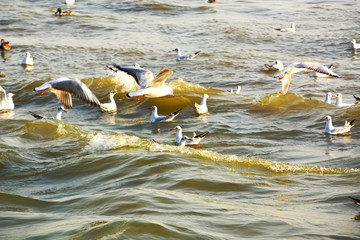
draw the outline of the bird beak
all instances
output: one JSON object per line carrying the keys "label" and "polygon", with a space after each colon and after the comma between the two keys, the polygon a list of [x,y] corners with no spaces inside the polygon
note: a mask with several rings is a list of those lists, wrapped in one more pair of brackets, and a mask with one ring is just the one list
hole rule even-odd
{"label": "bird beak", "polygon": [[321,119],[319,120],[326,120],[323,118]]}
{"label": "bird beak", "polygon": [[176,130],[172,128],[172,129],[169,130],[171,131]]}

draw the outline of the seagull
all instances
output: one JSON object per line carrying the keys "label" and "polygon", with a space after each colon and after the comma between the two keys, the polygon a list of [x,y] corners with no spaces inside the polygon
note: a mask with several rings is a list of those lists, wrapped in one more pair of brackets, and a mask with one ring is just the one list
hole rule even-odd
{"label": "seagull", "polygon": [[168,95],[173,95],[173,91],[171,87],[167,85],[165,85],[165,81],[174,73],[170,68],[166,67],[161,68],[157,74],[154,79],[153,73],[151,71],[144,68],[137,64],[134,64],[134,66],[114,65],[115,69],[113,67],[107,66],[112,71],[116,72],[120,70],[125,72],[133,77],[136,81],[140,88],[137,92],[131,92],[127,94],[127,97],[131,98],[134,100],[139,100],[144,97],[153,98],[160,97]]}
{"label": "seagull", "polygon": [[360,199],[354,198],[349,196],[349,198],[353,200],[355,204],[360,206]]}
{"label": "seagull", "polygon": [[[313,72],[311,76],[313,77],[320,78],[329,77],[330,75],[325,74],[314,71]],[[327,68],[331,70],[332,70],[334,66],[332,65],[334,64],[332,64],[327,67]]]}
{"label": "seagull", "polygon": [[178,48],[176,48],[172,51],[176,51],[176,60],[179,61],[187,60],[188,61],[192,60],[197,56],[199,55],[201,51],[198,51],[193,54],[183,55],[182,56],[180,49]]}
{"label": "seagull", "polygon": [[297,63],[293,63],[284,68],[280,73],[274,76],[275,78],[279,78],[280,81],[281,79],[282,85],[282,89],[281,91],[282,95],[286,95],[287,92],[289,88],[291,79],[291,74],[294,73],[307,69],[315,71],[321,73],[329,75],[335,77],[340,77],[340,76],[336,74],[330,69],[321,65],[316,63],[299,62]]}
{"label": "seagull", "polygon": [[68,15],[72,15],[72,11],[70,10],[64,11],[60,8],[59,7],[55,13],[55,15],[63,16]]}
{"label": "seagull", "polygon": [[274,30],[279,30],[281,32],[295,32],[295,23],[293,23],[295,22],[291,23],[291,27],[289,28],[277,28]]}
{"label": "seagull", "polygon": [[337,93],[332,96],[337,98],[336,99],[335,105],[338,107],[342,107],[355,105],[357,103],[343,103],[342,100],[342,95],[341,93]]}
{"label": "seagull", "polygon": [[28,65],[32,66],[33,64],[33,57],[30,56],[32,55],[28,52],[27,52],[23,55],[24,57],[22,61],[23,66],[24,65]]}
{"label": "seagull", "polygon": [[[185,145],[190,145],[199,144],[199,142],[210,132],[204,132],[196,136],[196,133],[193,134],[194,136],[190,138],[187,137],[187,140],[185,141]],[[180,146],[181,140],[183,137],[182,132],[182,128],[180,126],[176,126],[175,128],[169,130],[175,130],[176,132],[176,141]]]}
{"label": "seagull", "polygon": [[330,104],[331,104],[331,98],[333,97],[333,93],[329,92],[328,92],[325,97],[325,98],[324,102]]}
{"label": "seagull", "polygon": [[360,44],[356,43],[356,41],[357,40],[353,39],[349,42],[351,43],[351,48],[355,50],[360,48]]}
{"label": "seagull", "polygon": [[100,106],[100,102],[97,98],[86,85],[77,79],[62,78],[58,78],[47,82],[38,87],[37,87],[32,90],[37,92],[36,95],[41,95],[47,90],[49,90],[55,94],[60,102],[62,103],[65,108],[72,108],[72,94],[92,106]]}
{"label": "seagull", "polygon": [[237,86],[236,90],[234,92],[234,88],[232,88],[231,90],[227,90],[231,93],[236,94],[240,94],[241,88],[241,86]]}
{"label": "seagull", "polygon": [[151,122],[153,123],[157,122],[164,121],[168,122],[173,120],[176,116],[178,116],[180,112],[183,109],[180,109],[174,112],[169,114],[170,115],[158,115],[157,107],[156,106],[152,106],[151,109],[152,109]]}
{"label": "seagull", "polygon": [[281,60],[275,60],[274,64],[270,65],[272,64],[264,64],[267,69],[271,70],[280,71],[284,68],[283,64]]}
{"label": "seagull", "polygon": [[203,96],[200,104],[199,104],[195,102],[195,109],[196,111],[199,115],[204,114],[208,112],[208,108],[206,104],[206,99],[210,97],[206,94],[203,94]]}
{"label": "seagull", "polygon": [[350,121],[352,122],[345,121],[345,122],[344,126],[340,127],[333,127],[332,123],[332,119],[331,116],[326,116],[321,119],[326,121],[325,132],[325,133],[332,134],[339,134],[349,132],[350,130],[354,125],[355,120]]}
{"label": "seagull", "polygon": [[6,93],[5,89],[3,89],[0,85],[0,111],[2,111],[13,110],[15,106],[12,97],[16,94],[10,93]]}
{"label": "seagull", "polygon": [[191,141],[189,142],[193,141],[186,136],[183,136],[180,141],[178,145],[178,146],[183,147],[185,147],[187,141]]}
{"label": "seagull", "polygon": [[1,42],[0,49],[9,50],[11,49],[11,47],[9,43],[9,41],[5,41],[4,39],[1,39]]}
{"label": "seagull", "polygon": [[[54,117],[56,119],[61,120],[61,118],[62,112],[66,112],[65,108],[62,106],[60,107],[59,107]],[[46,118],[46,117],[39,115],[33,112],[29,111],[30,114],[34,117],[38,119],[41,119]]]}
{"label": "seagull", "polygon": [[117,93],[113,92],[110,92],[109,95],[109,102],[107,103],[101,103],[100,106],[100,110],[104,112],[113,112],[117,110],[117,106],[115,101],[114,99],[114,95]]}

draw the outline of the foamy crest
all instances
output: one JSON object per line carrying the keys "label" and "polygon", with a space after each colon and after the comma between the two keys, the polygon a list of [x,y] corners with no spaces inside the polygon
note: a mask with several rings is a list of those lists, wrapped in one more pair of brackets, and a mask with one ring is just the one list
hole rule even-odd
{"label": "foamy crest", "polygon": [[124,147],[136,147],[140,145],[141,143],[141,139],[137,137],[124,134],[109,135],[105,135],[100,133],[92,133],[88,135],[89,143],[84,148],[82,152],[86,152],[91,153],[98,151],[102,151]]}
{"label": "foamy crest", "polygon": [[138,90],[139,88],[134,78],[126,73],[124,72],[120,71],[114,74],[114,78],[111,80],[115,83],[115,87],[118,92],[123,93],[133,92]]}

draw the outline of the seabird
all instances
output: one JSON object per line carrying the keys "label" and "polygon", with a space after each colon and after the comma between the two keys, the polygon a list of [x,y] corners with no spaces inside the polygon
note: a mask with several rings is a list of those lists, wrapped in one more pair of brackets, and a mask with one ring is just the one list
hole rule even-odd
{"label": "seabird", "polygon": [[47,82],[38,87],[37,87],[32,90],[37,92],[36,95],[42,95],[47,89],[54,93],[65,108],[72,108],[72,95],[76,96],[81,100],[93,106],[100,106],[100,102],[97,98],[86,85],[77,79],[62,78],[58,78]]}

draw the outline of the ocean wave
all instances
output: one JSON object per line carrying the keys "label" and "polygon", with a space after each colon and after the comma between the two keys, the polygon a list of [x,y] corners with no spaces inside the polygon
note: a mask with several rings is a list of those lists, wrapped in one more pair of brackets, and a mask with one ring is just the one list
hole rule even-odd
{"label": "ocean wave", "polygon": [[125,147],[133,149],[143,148],[151,152],[162,152],[177,153],[182,155],[186,155],[207,161],[234,164],[239,168],[246,169],[253,169],[253,168],[265,170],[270,172],[273,174],[297,174],[301,173],[310,174],[342,174],[358,172],[360,171],[360,169],[350,169],[334,168],[322,166],[304,166],[296,164],[292,164],[270,160],[256,158],[254,157],[241,157],[234,155],[226,155],[212,151],[201,149],[197,149],[189,147],[180,147],[172,145],[164,144],[159,143],[153,140],[147,140],[134,136],[130,136],[126,134],[110,134],[112,135],[97,133],[90,133],[88,136],[88,145],[84,147],[83,152],[89,152],[93,153],[99,151],[105,151],[109,150],[122,149]]}

